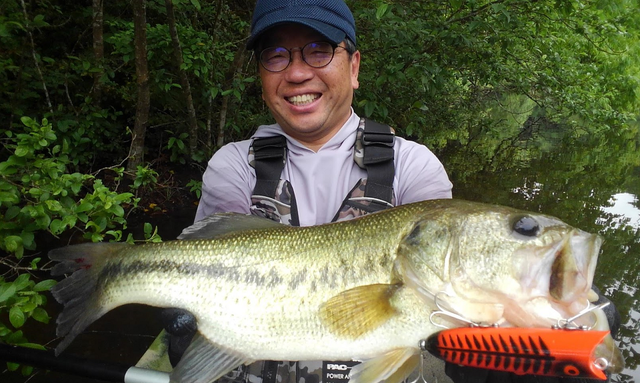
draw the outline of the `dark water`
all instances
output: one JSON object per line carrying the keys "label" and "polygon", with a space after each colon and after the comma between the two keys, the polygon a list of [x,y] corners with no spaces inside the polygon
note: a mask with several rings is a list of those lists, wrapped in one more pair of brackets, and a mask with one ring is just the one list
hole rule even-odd
{"label": "dark water", "polygon": [[[594,282],[616,305],[622,317],[622,326],[618,341],[628,366],[623,372],[613,377],[612,382],[629,382],[640,381],[640,290],[640,214],[638,198],[640,194],[640,139],[636,133],[632,135],[612,134],[608,136],[567,141],[547,142],[537,146],[531,143],[514,142],[511,146],[502,146],[489,158],[484,158],[480,146],[473,143],[442,155],[442,159],[454,183],[454,198],[506,205],[555,216],[576,227],[602,235],[605,239]],[[157,309],[140,306],[128,306],[112,311],[94,324],[72,344],[66,352],[96,359],[134,364],[160,329]],[[158,225],[165,240],[175,238],[183,227],[191,224],[195,211],[186,210],[176,216],[159,218],[154,224]],[[56,382],[74,383],[96,381],[50,372],[39,372],[28,381],[33,383]],[[55,343],[53,322],[47,326],[36,324],[26,330],[27,334],[34,334],[33,341]],[[0,381],[10,383],[24,382],[28,379],[16,374],[0,373]],[[51,313],[57,309],[55,303],[50,303]]]}

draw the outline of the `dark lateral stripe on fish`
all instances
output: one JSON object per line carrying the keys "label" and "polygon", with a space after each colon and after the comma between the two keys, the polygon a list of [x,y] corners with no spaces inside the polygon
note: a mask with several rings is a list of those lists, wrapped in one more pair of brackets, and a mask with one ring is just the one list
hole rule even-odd
{"label": "dark lateral stripe on fish", "polygon": [[[221,279],[236,282],[243,282],[259,286],[263,286],[282,283],[284,279],[272,268],[267,275],[254,270],[242,270],[241,268],[233,267],[217,264],[208,264],[177,262],[165,260],[158,260],[156,261],[127,261],[119,263],[113,263],[106,265],[100,275],[100,280],[105,282],[122,275],[152,273],[177,273],[185,275],[206,275],[212,278]],[[291,281],[290,283],[299,283],[299,281]]]}

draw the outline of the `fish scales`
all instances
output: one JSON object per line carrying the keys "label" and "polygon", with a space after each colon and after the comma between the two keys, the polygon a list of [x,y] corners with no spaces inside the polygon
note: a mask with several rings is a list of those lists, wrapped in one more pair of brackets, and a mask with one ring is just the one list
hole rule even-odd
{"label": "fish scales", "polygon": [[[217,240],[171,242],[138,246],[122,251],[121,256],[111,259],[103,274],[107,274],[98,289],[103,291],[104,305],[109,308],[128,303],[145,302],[152,305],[184,308],[195,313],[202,331],[208,334],[206,323],[213,323],[210,338],[215,339],[222,346],[237,348],[247,340],[245,353],[255,359],[285,357],[277,353],[292,353],[292,346],[286,342],[294,339],[299,346],[298,353],[311,360],[332,351],[336,359],[351,357],[352,340],[338,339],[327,332],[317,315],[318,306],[341,291],[360,285],[391,282],[393,262],[391,254],[394,249],[375,235],[364,236],[353,225],[337,232],[329,225],[319,232],[313,229],[284,227],[267,233],[251,232],[226,236]],[[262,320],[246,321],[246,317],[260,311]],[[393,223],[401,220],[388,219],[385,223],[386,231],[393,230]],[[267,355],[254,354],[262,347],[261,342],[269,350]],[[208,308],[205,313],[197,314],[201,305]],[[398,331],[388,332],[386,337],[396,337]],[[401,231],[408,225],[400,224],[395,230]],[[277,350],[279,344],[288,344],[282,351]],[[365,336],[360,342],[369,342]],[[255,338],[246,335],[255,333]],[[307,341],[316,345],[310,347]],[[379,331],[389,331],[383,327]]]}
{"label": "fish scales", "polygon": [[[76,272],[53,289],[54,297],[67,306],[58,319],[58,334],[67,338],[58,346],[58,352],[95,319],[119,305],[134,303],[185,309],[195,315],[202,340],[195,341],[174,373],[174,381],[204,382],[220,376],[236,365],[257,360],[366,360],[352,372],[352,383],[374,383],[383,379],[399,380],[416,366],[419,340],[439,330],[429,319],[438,299],[448,309],[474,321],[501,320],[505,325],[525,327],[548,326],[563,317],[571,317],[583,308],[591,285],[601,239],[573,228],[554,218],[509,208],[457,200],[438,200],[406,205],[346,222],[301,228],[259,223],[252,218],[235,215],[212,216],[197,224],[187,238],[202,238],[132,246],[117,244],[88,244],[52,250],[50,258],[62,262],[54,269],[58,274]],[[229,362],[189,362],[190,356],[198,360],[216,359]],[[248,229],[238,230],[246,222]]]}

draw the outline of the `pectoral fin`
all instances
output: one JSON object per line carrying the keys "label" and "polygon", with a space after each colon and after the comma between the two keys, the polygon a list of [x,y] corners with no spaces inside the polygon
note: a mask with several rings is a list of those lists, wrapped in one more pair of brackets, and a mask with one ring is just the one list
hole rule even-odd
{"label": "pectoral fin", "polygon": [[223,376],[232,370],[243,364],[251,363],[252,361],[243,356],[226,352],[218,348],[199,333],[196,333],[190,345],[185,352],[180,361],[170,376],[170,383],[189,383],[212,382]]}
{"label": "pectoral fin", "polygon": [[332,332],[344,337],[355,339],[383,324],[396,313],[390,302],[390,298],[402,286],[399,284],[376,284],[356,287],[345,291],[331,298],[320,307],[320,317]]}
{"label": "pectoral fin", "polygon": [[387,383],[397,383],[401,382],[405,379],[418,367],[420,360],[420,351],[416,348],[403,348],[393,350],[371,359],[369,359],[351,369],[349,383],[372,383],[384,381]]}

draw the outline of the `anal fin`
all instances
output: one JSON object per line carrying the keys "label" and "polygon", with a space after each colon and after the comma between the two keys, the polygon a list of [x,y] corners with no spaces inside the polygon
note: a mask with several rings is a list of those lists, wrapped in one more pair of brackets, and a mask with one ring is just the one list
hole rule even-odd
{"label": "anal fin", "polygon": [[171,374],[170,379],[170,383],[208,383],[218,379],[237,367],[243,364],[251,363],[253,361],[243,356],[223,351],[210,342],[203,336],[197,332],[190,345],[185,352],[180,361]]}
{"label": "anal fin", "polygon": [[351,369],[349,383],[374,383],[384,381],[387,383],[399,383],[406,379],[418,366],[420,362],[420,351],[416,348],[402,348],[392,350],[384,354],[364,361],[360,364],[355,366]]}

